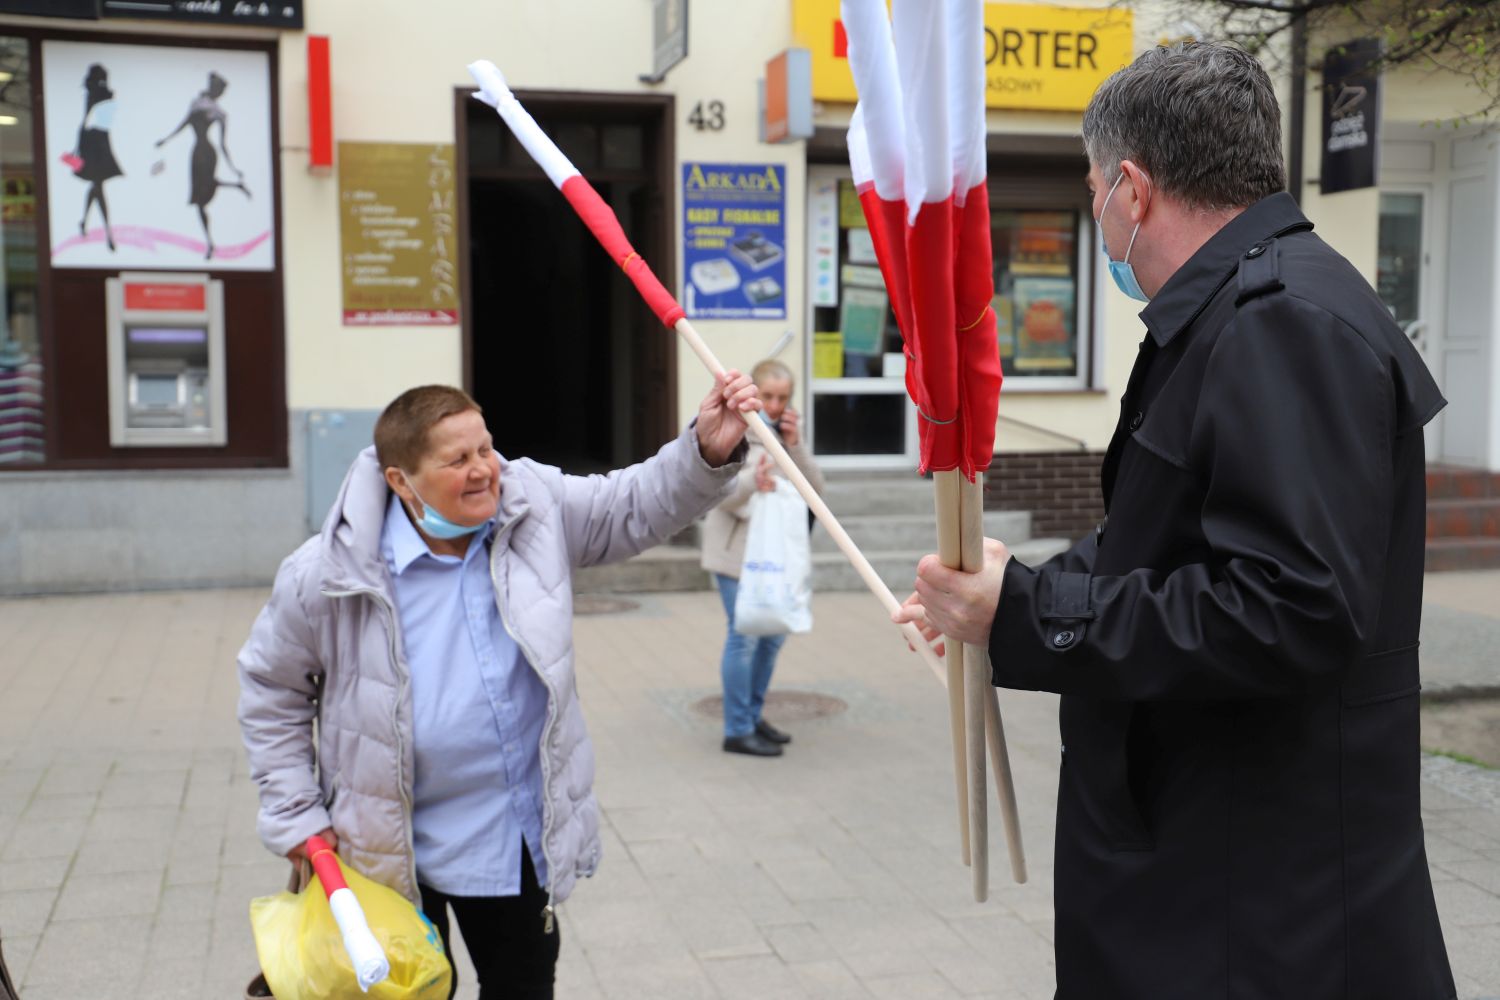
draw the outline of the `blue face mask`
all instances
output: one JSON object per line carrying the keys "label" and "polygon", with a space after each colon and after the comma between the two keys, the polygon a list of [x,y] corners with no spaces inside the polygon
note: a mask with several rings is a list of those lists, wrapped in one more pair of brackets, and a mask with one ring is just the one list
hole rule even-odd
{"label": "blue face mask", "polygon": [[423,508],[423,515],[419,518],[411,511],[413,519],[417,527],[428,536],[437,539],[450,540],[473,534],[482,529],[487,521],[471,527],[457,524],[445,518],[421,498],[403,470],[402,475],[411,491]]}
{"label": "blue face mask", "polygon": [[1129,257],[1140,226],[1139,222],[1133,231],[1123,260],[1117,262],[1111,258],[1107,246],[1103,240],[1102,219],[1109,203],[1125,175],[1122,171],[1111,190],[1096,222],[1100,229],[1102,250],[1107,261],[1110,275],[1118,289],[1130,298],[1144,302],[1149,301],[1149,297],[1143,291],[1129,262]]}

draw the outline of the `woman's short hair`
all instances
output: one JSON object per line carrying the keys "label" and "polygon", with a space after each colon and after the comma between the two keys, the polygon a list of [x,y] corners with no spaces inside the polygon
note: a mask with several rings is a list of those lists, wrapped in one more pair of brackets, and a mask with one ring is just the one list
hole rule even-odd
{"label": "woman's short hair", "polygon": [[752,379],[757,386],[762,385],[766,379],[782,379],[787,381],[789,388],[794,386],[794,377],[789,367],[781,361],[773,359],[766,359],[757,363],[751,373]]}
{"label": "woman's short hair", "polygon": [[1241,209],[1287,187],[1281,148],[1281,116],[1271,81],[1260,61],[1242,49],[1228,44],[1188,42],[1149,49],[1100,85],[1084,113],[1082,132],[1088,158],[1110,185],[1118,179],[1121,161],[1128,159],[1141,166],[1158,189],[1195,210]]}
{"label": "woman's short hair", "polygon": [[435,425],[450,416],[470,411],[483,414],[482,408],[462,389],[444,385],[427,385],[406,390],[387,406],[376,421],[373,437],[379,463],[382,469],[393,467],[413,472],[427,452],[429,433]]}

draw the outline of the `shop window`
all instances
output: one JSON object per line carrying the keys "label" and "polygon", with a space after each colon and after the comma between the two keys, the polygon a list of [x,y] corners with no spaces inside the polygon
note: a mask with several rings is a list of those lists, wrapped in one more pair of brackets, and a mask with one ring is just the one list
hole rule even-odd
{"label": "shop window", "polygon": [[[286,467],[287,453],[281,281],[278,254],[274,46],[265,43],[199,48],[182,44],[101,41],[18,27],[0,37],[0,468],[189,468]],[[223,136],[233,131],[232,159]],[[150,288],[133,300],[128,288]]]}
{"label": "shop window", "polygon": [[1004,375],[1014,387],[1017,380],[1035,376],[1075,378],[1081,373],[1084,354],[1080,341],[1079,248],[1080,220],[1078,211],[1024,211],[998,207],[992,210],[992,233],[996,296],[993,303],[997,321],[997,337]]}
{"label": "shop window", "polygon": [[[1092,238],[1092,227],[1085,227],[1086,211],[1065,196],[1035,202],[1037,209],[1012,207],[1017,200],[1002,181],[991,186],[992,241],[998,349],[1009,388],[1087,388],[1090,329],[1087,262],[1085,252]],[[814,309],[814,333],[839,333],[838,353],[826,349],[815,357],[816,378],[877,378],[903,374],[902,342],[851,181],[839,181],[838,267],[831,279],[838,289]]]}
{"label": "shop window", "polygon": [[0,36],[0,186],[0,257],[0,381],[0,465],[40,463],[45,460],[43,402],[43,356],[37,320],[37,218],[32,137],[32,78],[28,39]]}
{"label": "shop window", "polygon": [[1415,193],[1395,193],[1383,192],[1380,197],[1380,205],[1376,286],[1379,294],[1397,322],[1405,326],[1421,317],[1421,269],[1423,257],[1423,195]]}

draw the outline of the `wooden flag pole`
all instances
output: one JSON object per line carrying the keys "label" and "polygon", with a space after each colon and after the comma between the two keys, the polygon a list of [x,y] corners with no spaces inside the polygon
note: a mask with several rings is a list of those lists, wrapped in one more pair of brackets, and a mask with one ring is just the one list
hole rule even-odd
{"label": "wooden flag pole", "polygon": [[[797,466],[773,430],[755,414],[741,414],[747,425],[747,430],[767,450],[781,471],[795,487],[810,509],[854,567],[866,585],[891,615],[900,609],[900,603]],[[683,338],[709,371],[716,376],[722,375],[725,369],[685,316],[677,320],[674,329]],[[908,643],[919,653],[941,683],[948,684],[947,670],[915,625],[907,624],[900,627]]]}
{"label": "wooden flag pole", "polygon": [[[962,647],[965,727],[973,891],[976,902],[984,902],[988,896],[988,823],[985,758],[987,720],[984,706],[991,686],[988,672],[987,650],[965,643]],[[983,567],[983,543],[982,472],[972,483],[960,473],[955,473],[959,480],[958,498],[961,568],[965,573],[978,573]]]}
{"label": "wooden flag pole", "polygon": [[[997,792],[1000,801],[1002,822],[1008,847],[1013,880],[1018,884],[1024,884],[1028,878],[1008,751],[998,701],[998,691],[990,684],[985,704],[986,733]],[[986,656],[985,670],[988,675],[990,667]]]}
{"label": "wooden flag pole", "polygon": [[[960,827],[961,859],[966,866],[971,865],[970,795],[966,754],[963,648],[957,644],[947,642],[945,649],[954,775]],[[960,498],[959,485],[964,477],[956,470],[933,473],[937,520],[938,555],[944,566],[957,569],[962,567],[960,540]]]}

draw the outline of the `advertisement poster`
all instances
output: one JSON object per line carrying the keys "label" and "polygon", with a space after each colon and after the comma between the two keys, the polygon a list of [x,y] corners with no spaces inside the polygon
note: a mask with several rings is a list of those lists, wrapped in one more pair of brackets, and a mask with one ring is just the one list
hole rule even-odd
{"label": "advertisement poster", "polygon": [[1074,317],[1074,289],[1071,279],[1046,277],[1016,278],[1012,295],[1015,339],[1014,362],[1017,371],[1071,373],[1076,367],[1073,323]]}
{"label": "advertisement poster", "polygon": [[269,270],[274,267],[272,108],[268,54],[250,51],[44,40],[41,47],[46,104],[45,132],[52,266],[63,268]]}
{"label": "advertisement poster", "polygon": [[684,163],[683,172],[685,289],[682,302],[688,317],[724,319],[786,319],[786,290],[785,168],[777,165]]}
{"label": "advertisement poster", "polygon": [[342,266],[343,322],[346,326],[391,325],[457,325],[458,299],[454,151],[452,144],[383,143],[339,143],[338,164]]}

